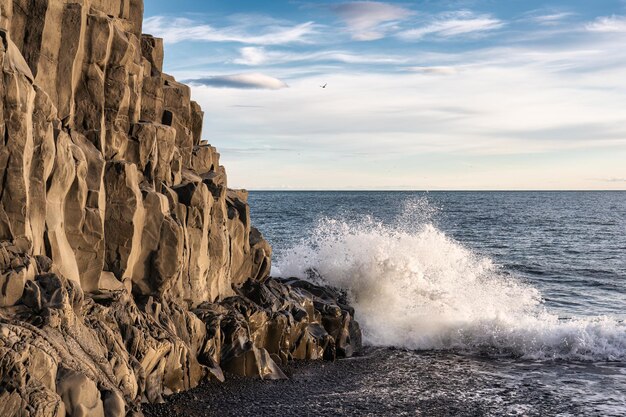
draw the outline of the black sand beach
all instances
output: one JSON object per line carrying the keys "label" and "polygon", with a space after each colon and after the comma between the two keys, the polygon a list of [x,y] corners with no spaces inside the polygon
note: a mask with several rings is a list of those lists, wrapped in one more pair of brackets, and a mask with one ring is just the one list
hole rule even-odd
{"label": "black sand beach", "polygon": [[[277,381],[265,381],[228,375],[225,383],[206,383],[191,391],[170,397],[166,404],[145,406],[145,417],[256,416],[318,416],[322,415],[381,416],[490,416],[618,415],[618,410],[611,408],[611,391],[619,395],[619,370],[610,366],[586,365],[574,366],[570,364],[504,360],[497,361],[445,353],[420,353],[396,349],[370,348],[361,356],[333,363],[299,362],[292,364],[288,370],[289,380]],[[589,400],[589,392],[598,391],[600,383],[606,395],[600,395],[595,402]]]}

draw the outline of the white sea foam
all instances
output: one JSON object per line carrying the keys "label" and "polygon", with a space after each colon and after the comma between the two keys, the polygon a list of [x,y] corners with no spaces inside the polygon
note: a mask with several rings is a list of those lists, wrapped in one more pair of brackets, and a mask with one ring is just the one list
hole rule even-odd
{"label": "white sea foam", "polygon": [[311,237],[286,252],[277,260],[275,274],[284,276],[311,277],[311,272],[326,283],[348,290],[367,343],[378,346],[389,345],[412,349],[449,349],[495,355],[508,355],[532,359],[604,360],[626,361],[626,324],[608,317],[561,319],[545,309],[538,290],[503,272],[489,259],[478,255],[433,226],[424,215],[428,208],[422,203],[409,209],[412,213],[402,218],[393,226],[380,224],[368,219],[354,223],[328,219],[321,221]]}

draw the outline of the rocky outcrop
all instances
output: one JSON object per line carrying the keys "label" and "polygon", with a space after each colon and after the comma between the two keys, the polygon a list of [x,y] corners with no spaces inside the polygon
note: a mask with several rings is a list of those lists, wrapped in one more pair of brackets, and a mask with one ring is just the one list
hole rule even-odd
{"label": "rocky outcrop", "polygon": [[264,378],[285,378],[279,365],[293,359],[330,359],[349,356],[360,346],[360,331],[341,293],[298,281],[269,279],[271,248],[251,223],[246,191],[227,189],[227,178],[215,148],[201,140],[203,112],[191,98],[190,89],[163,72],[163,41],[141,32],[143,5],[141,0],[0,0],[0,416],[113,416],[140,415],[140,402],[159,402],[167,394],[187,389],[208,377],[224,379],[223,371]]}
{"label": "rocky outcrop", "polygon": [[215,148],[201,141],[203,112],[191,98],[190,89],[162,72],[163,41],[141,33],[141,1],[3,0],[2,10],[3,70],[3,115],[4,145],[1,151],[0,169],[5,179],[0,208],[0,236],[3,240],[28,242],[32,255],[48,255],[66,277],[80,284],[83,290],[91,292],[111,283],[112,276],[123,285],[139,294],[165,296],[192,307],[207,300],[214,301],[233,294],[230,283],[267,275],[271,250],[262,238],[250,240],[251,228],[245,193],[227,190],[225,174]]}
{"label": "rocky outcrop", "polygon": [[40,257],[33,261],[36,279],[28,281],[19,303],[0,312],[0,416],[71,416],[96,415],[121,416],[140,413],[140,402],[161,402],[166,395],[191,388],[207,377],[224,380],[223,370],[239,375],[275,379],[286,378],[279,366],[293,359],[328,359],[350,356],[360,345],[360,332],[351,309],[342,304],[342,294],[299,281],[268,280],[264,282],[250,280],[236,290],[238,294],[218,303],[202,303],[191,311],[172,300],[133,296],[124,289],[88,294],[83,292],[78,284],[59,275],[47,258]]}

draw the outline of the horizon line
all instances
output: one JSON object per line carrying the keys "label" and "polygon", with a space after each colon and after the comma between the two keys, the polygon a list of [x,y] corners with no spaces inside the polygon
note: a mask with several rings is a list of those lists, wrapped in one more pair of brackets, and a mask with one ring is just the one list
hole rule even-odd
{"label": "horizon line", "polygon": [[434,192],[626,192],[626,189],[435,189],[431,190],[421,189],[276,189],[266,188],[233,188],[253,192],[421,192],[425,193]]}

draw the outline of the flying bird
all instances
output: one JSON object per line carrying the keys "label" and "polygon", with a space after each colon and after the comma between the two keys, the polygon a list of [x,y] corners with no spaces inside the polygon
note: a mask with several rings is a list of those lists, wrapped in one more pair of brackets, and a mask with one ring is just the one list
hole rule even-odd
{"label": "flying bird", "polygon": [[320,87],[325,89],[327,87],[327,83],[323,84],[325,85],[320,86]]}

